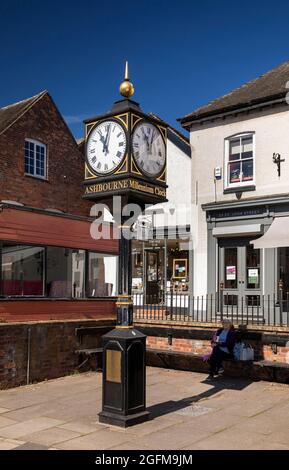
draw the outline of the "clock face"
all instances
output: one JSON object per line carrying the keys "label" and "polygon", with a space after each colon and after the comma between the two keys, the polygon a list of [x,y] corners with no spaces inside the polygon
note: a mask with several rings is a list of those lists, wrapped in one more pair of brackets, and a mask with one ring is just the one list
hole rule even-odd
{"label": "clock face", "polygon": [[121,162],[122,161],[126,151],[127,143],[126,134],[123,128],[118,122],[112,120],[108,120],[100,123],[92,130],[88,138],[86,150],[86,157],[88,163],[95,172],[102,174],[106,174],[111,172],[118,167]]}
{"label": "clock face", "polygon": [[164,141],[158,128],[152,124],[143,122],[138,124],[134,130],[132,140],[133,156],[140,170],[150,176],[157,176],[163,169],[165,165],[166,151]]}

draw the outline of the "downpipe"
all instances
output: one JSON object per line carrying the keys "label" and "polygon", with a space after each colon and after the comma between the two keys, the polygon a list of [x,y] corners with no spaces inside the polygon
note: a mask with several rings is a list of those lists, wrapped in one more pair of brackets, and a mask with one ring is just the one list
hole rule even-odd
{"label": "downpipe", "polygon": [[27,365],[26,380],[26,384],[29,385],[30,381],[30,367],[31,349],[31,328],[28,328],[27,333]]}

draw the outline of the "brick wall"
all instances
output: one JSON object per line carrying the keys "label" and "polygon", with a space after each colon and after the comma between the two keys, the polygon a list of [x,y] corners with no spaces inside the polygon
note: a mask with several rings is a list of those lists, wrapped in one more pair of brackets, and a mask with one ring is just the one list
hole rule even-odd
{"label": "brick wall", "polygon": [[[101,343],[101,336],[112,329],[115,322],[107,320],[101,320],[97,321],[89,320],[86,321],[67,321],[63,322],[57,321],[38,323],[0,324],[0,389],[4,389],[17,386],[24,385],[27,383],[27,368],[29,363],[29,369],[30,383],[60,377],[74,372],[79,364],[84,360],[73,352],[78,348],[93,347],[99,347]],[[82,345],[80,345],[80,339],[76,334],[76,327],[97,327],[93,335],[83,336]],[[30,337],[30,362],[28,360],[28,355],[29,335]],[[86,370],[82,367],[79,371]]]}
{"label": "brick wall", "polygon": [[[47,93],[14,124],[0,136],[0,200],[13,200],[29,206],[43,209],[52,208],[60,210],[70,214],[88,216],[92,202],[82,199],[83,191],[82,182],[84,178],[84,158],[78,148],[74,139],[59,113],[48,93]],[[47,145],[48,165],[48,181],[24,175],[24,144],[25,138],[35,139]]]}
{"label": "brick wall", "polygon": [[[182,327],[177,324],[168,326],[159,324],[160,325],[139,322],[135,326],[147,335],[147,348],[168,351],[191,353],[199,355],[203,355],[207,354],[211,351],[210,340],[216,330],[216,327],[204,326],[193,326]],[[240,338],[251,345],[254,349],[255,353],[255,360],[264,360],[289,364],[289,348],[287,344],[289,340],[289,331],[281,328],[273,332],[265,328],[254,329],[253,327],[239,332]],[[171,334],[171,345],[169,339]]]}

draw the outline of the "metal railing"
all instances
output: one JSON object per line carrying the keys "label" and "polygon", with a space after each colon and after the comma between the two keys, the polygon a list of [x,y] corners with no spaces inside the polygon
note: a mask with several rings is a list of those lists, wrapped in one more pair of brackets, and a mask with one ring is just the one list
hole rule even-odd
{"label": "metal railing", "polygon": [[200,322],[205,323],[218,322],[227,316],[234,324],[241,325],[253,324],[258,325],[289,326],[289,293],[281,297],[275,294],[271,295],[242,296],[232,295],[225,293],[220,293],[215,295],[211,294],[200,296],[193,296],[187,293],[176,293],[171,292],[160,295],[133,294],[134,314],[134,320],[159,320],[187,322]]}

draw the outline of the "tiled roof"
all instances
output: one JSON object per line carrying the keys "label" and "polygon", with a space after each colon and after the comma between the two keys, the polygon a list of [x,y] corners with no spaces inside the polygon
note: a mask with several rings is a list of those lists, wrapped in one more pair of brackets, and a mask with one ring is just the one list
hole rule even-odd
{"label": "tiled roof", "polygon": [[218,98],[204,106],[200,107],[184,117],[179,119],[182,125],[203,118],[213,116],[222,112],[227,112],[259,104],[279,98],[284,98],[289,89],[286,88],[286,84],[289,80],[289,61],[284,63],[255,79]]}
{"label": "tiled roof", "polygon": [[43,90],[42,92],[34,96],[24,100],[7,106],[0,109],[0,135],[9,127],[19,118],[32,106],[41,98],[48,92]]}

